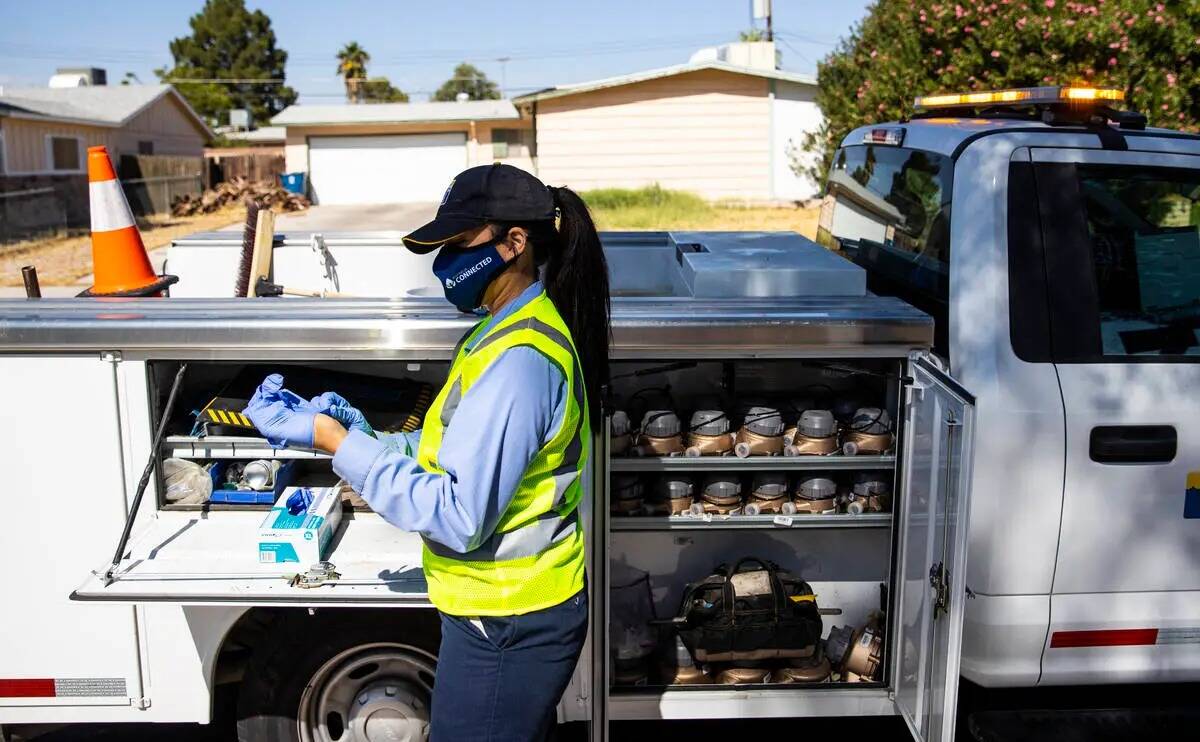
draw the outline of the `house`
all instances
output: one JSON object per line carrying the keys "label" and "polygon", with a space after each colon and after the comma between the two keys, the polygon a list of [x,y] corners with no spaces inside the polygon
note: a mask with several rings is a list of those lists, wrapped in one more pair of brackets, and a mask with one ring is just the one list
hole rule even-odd
{"label": "house", "polygon": [[533,171],[531,122],[522,118],[511,102],[506,100],[343,105],[292,105],[273,118],[272,127],[286,127],[285,151],[287,172],[307,172],[311,196],[318,204],[332,204],[439,201],[452,177],[468,167],[500,160]]}
{"label": "house", "polygon": [[0,88],[0,173],[7,176],[50,175],[86,172],[86,147],[105,145],[116,162],[123,155],[171,155],[201,157],[205,143],[212,137],[212,131],[171,85],[96,85],[68,88]]}
{"label": "house", "polygon": [[583,83],[558,86],[508,100],[424,103],[291,106],[273,118],[272,125],[286,127],[286,170],[308,173],[312,195],[319,204],[439,200],[451,178],[465,167],[501,161],[532,171],[548,183],[581,190],[652,185],[695,192],[707,198],[766,203],[800,201],[816,196],[818,185],[792,167],[809,159],[802,150],[805,134],[820,128],[823,118],[815,103],[816,81],[810,76],[778,69],[772,42],[735,43],[700,51],[684,64]]}
{"label": "house", "polygon": [[805,134],[820,128],[823,118],[815,102],[816,80],[810,76],[776,69],[773,44],[761,43],[728,45],[715,54],[698,54],[688,63],[577,84],[559,86],[515,98],[514,102],[534,127],[537,175],[545,182],[581,190],[606,187],[639,187],[656,183],[665,188],[691,191],[710,199],[731,199],[758,202],[800,201],[817,195],[818,184],[793,170],[792,163],[808,161],[802,149]]}
{"label": "house", "polygon": [[[86,151],[91,146],[104,145],[118,167],[123,180],[161,174],[143,170],[155,159],[173,175],[184,169],[191,173],[189,187],[199,187],[204,144],[211,138],[213,132],[171,85],[129,85],[109,86],[83,80],[77,87],[0,87],[0,192],[9,194],[7,215],[11,227],[34,228],[87,225],[89,216]],[[157,185],[151,194],[143,182],[130,198],[136,211],[162,210],[169,200],[171,184]],[[127,167],[121,158],[133,158]]]}

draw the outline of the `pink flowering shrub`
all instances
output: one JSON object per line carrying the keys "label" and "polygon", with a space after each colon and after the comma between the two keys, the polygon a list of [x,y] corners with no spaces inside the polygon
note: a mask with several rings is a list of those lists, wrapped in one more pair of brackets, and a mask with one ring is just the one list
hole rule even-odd
{"label": "pink flowering shrub", "polygon": [[811,174],[822,180],[838,143],[853,127],[911,116],[915,94],[1077,83],[1124,88],[1128,106],[1148,115],[1151,124],[1190,131],[1200,131],[1200,2],[1163,3],[1135,0],[877,0],[866,18],[818,66],[818,101],[827,119],[822,130],[806,137],[805,147],[822,155]]}

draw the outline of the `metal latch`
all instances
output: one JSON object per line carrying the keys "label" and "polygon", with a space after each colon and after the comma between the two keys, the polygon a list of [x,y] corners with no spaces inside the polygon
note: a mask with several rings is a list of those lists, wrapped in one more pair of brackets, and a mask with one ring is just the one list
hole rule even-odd
{"label": "metal latch", "polygon": [[934,620],[948,612],[949,574],[945,567],[943,562],[937,562],[930,567],[929,582],[934,591]]}
{"label": "metal latch", "polygon": [[336,570],[335,565],[328,561],[322,561],[314,564],[304,573],[294,575],[289,582],[289,586],[307,589],[319,587],[340,578],[340,574]]}

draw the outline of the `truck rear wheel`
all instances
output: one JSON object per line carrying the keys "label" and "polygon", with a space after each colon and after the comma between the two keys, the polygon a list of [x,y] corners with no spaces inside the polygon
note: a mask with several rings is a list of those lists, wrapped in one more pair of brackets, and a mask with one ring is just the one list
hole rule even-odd
{"label": "truck rear wheel", "polygon": [[361,742],[379,740],[418,742],[427,739],[436,662],[437,624],[429,615],[406,611],[358,612],[353,610],[284,617],[248,663],[241,686],[238,707],[238,738],[244,742],[263,740],[293,740],[297,742]]}

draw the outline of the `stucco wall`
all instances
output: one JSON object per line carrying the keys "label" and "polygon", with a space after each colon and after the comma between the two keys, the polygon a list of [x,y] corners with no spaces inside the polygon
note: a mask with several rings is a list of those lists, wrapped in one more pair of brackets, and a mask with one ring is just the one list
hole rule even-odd
{"label": "stucco wall", "polygon": [[814,100],[815,87],[776,80],[773,85],[773,97],[771,109],[771,174],[775,199],[802,201],[816,196],[820,186],[807,175],[798,175],[791,167],[794,160],[802,165],[812,164],[816,157],[803,149],[805,134],[818,130],[824,119]]}
{"label": "stucco wall", "polygon": [[548,183],[583,190],[602,187],[638,187],[657,183],[666,188],[691,191],[712,199],[771,200],[770,111],[767,79],[716,70],[694,72],[537,102],[537,163],[539,176]]}

